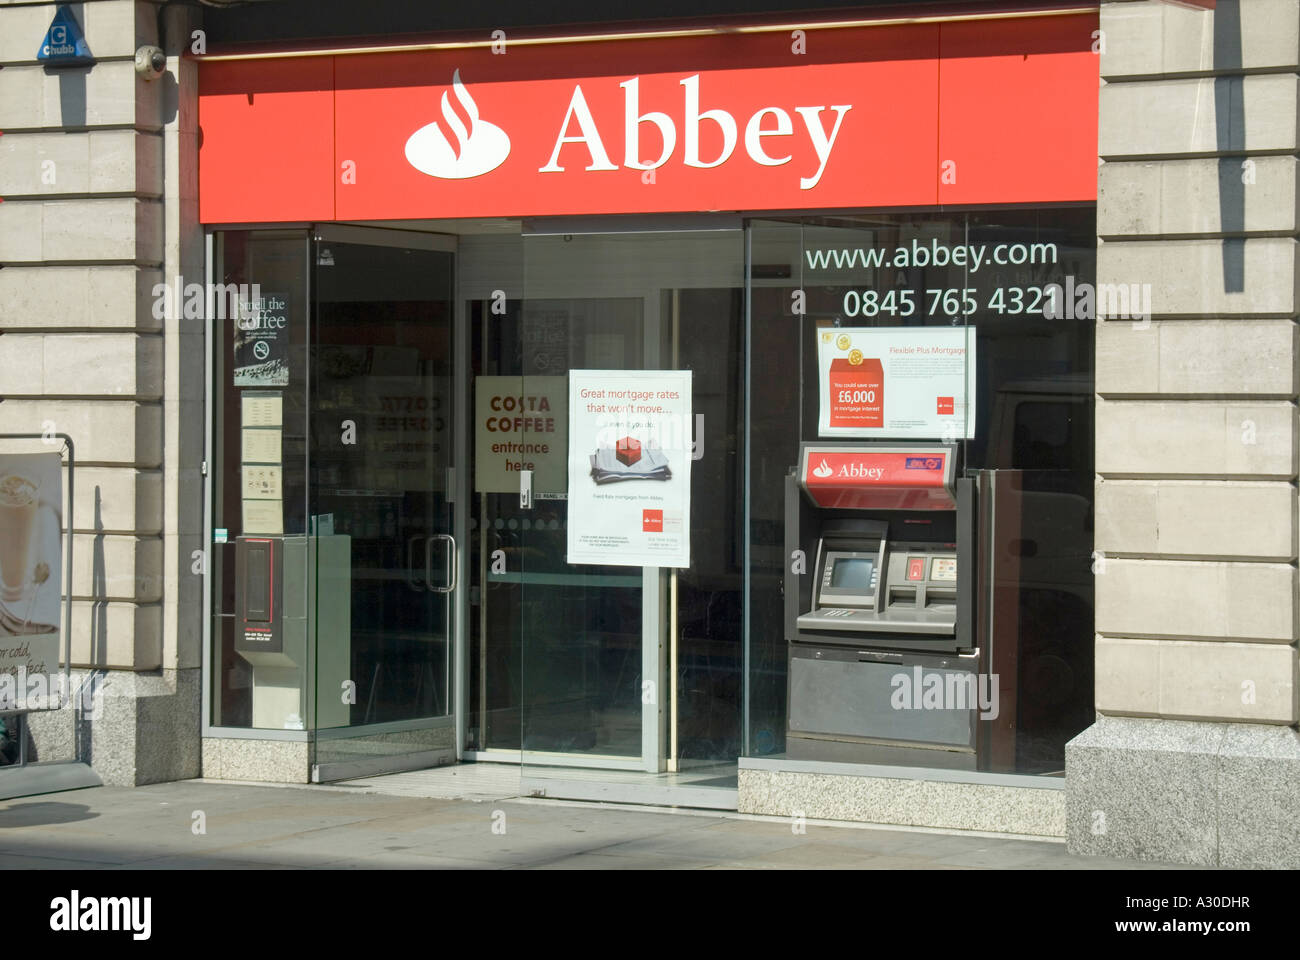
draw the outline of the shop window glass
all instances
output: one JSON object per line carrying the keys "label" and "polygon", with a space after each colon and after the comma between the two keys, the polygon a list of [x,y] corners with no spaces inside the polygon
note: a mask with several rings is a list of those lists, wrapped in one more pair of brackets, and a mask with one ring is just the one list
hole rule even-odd
{"label": "shop window glass", "polygon": [[[254,699],[253,661],[274,658],[251,649],[236,635],[236,609],[260,598],[247,596],[264,588],[267,621],[278,619],[278,634],[266,642],[277,649],[306,642],[308,561],[305,551],[287,553],[265,545],[240,558],[240,540],[299,538],[307,532],[308,237],[304,231],[228,231],[216,234],[213,311],[213,419],[212,522],[214,538],[209,557],[212,591],[211,723],[216,726],[306,730],[309,694],[304,673],[288,670],[272,696]],[[292,592],[270,590],[271,581],[298,585]]]}
{"label": "shop window glass", "polygon": [[[961,478],[971,483],[975,550],[961,575],[977,579],[970,649],[980,649],[977,682],[998,693],[998,716],[972,720],[970,747],[958,749],[935,733],[920,752],[899,736],[898,717],[887,712],[842,738],[847,743],[877,740],[901,749],[859,750],[863,761],[1007,772],[1060,773],[1064,766],[1064,743],[1092,722],[1092,611],[1093,319],[1056,319],[1048,306],[1051,284],[1091,283],[1095,267],[1095,212],[1090,206],[942,214],[869,214],[754,221],[750,224],[748,363],[751,388],[749,523],[749,648],[747,756],[785,755],[791,714],[788,648],[780,591],[786,574],[785,502],[779,492],[785,475],[797,467],[800,442],[852,442],[852,438],[820,436],[818,340],[841,328],[969,328],[973,333],[973,425],[968,435],[930,436],[959,446]],[[895,646],[884,640],[860,643],[863,650]],[[855,759],[855,748],[846,745],[843,759]]]}

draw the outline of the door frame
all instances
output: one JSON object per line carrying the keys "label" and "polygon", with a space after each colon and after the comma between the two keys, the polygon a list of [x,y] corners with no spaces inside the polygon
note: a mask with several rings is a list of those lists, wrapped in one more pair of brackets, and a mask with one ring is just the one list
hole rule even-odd
{"label": "door frame", "polygon": [[[586,278],[579,286],[564,277],[546,277],[540,284],[529,282],[526,246],[532,238],[668,233],[733,233],[743,260],[748,246],[744,220],[732,215],[715,216],[694,214],[683,217],[632,216],[598,217],[561,217],[524,220],[519,238],[520,300],[581,300],[608,297],[637,299],[642,305],[643,347],[649,369],[676,368],[676,296],[666,317],[663,312],[662,293],[679,288],[667,275],[646,274],[630,284],[621,278]],[[621,756],[583,753],[563,753],[512,748],[482,748],[466,756],[479,761],[518,763],[522,769],[589,768],[659,773],[674,772],[677,683],[672,670],[676,645],[676,614],[671,602],[676,572],[670,568],[644,567],[640,568],[642,613],[641,634],[641,677],[655,681],[655,695],[648,704],[643,698],[641,714],[641,749],[638,755]],[[463,298],[457,305],[463,310],[464,295],[485,297],[488,289],[473,269],[466,271],[458,264],[457,287]],[[672,357],[657,352],[664,340],[664,324],[674,325],[669,340]],[[472,277],[463,292],[459,282],[466,273]]]}
{"label": "door frame", "polygon": [[[446,677],[450,710],[445,716],[365,725],[375,733],[452,726],[454,741],[451,750],[420,751],[369,760],[313,766],[313,782],[426,768],[461,761],[465,742],[464,653],[468,591],[467,524],[465,491],[469,450],[466,432],[470,424],[466,407],[468,362],[466,322],[459,300],[459,243],[457,235],[425,231],[364,226],[333,222],[311,225],[310,240],[446,252],[452,256],[451,396],[453,404],[450,426],[452,435],[451,465],[447,468],[447,489],[452,510],[452,534],[456,548],[455,589],[451,592]],[[345,737],[353,727],[314,731],[317,738]]]}
{"label": "door frame", "polygon": [[[430,231],[361,226],[336,222],[316,223],[290,222],[286,223],[228,223],[204,225],[204,272],[209,285],[216,282],[216,242],[218,234],[236,231],[300,232],[309,266],[305,291],[309,306],[313,295],[310,261],[315,240],[448,252],[452,257],[452,380],[450,392],[455,408],[450,419],[452,446],[447,490],[453,510],[452,527],[457,547],[457,584],[451,595],[447,670],[449,713],[443,716],[367,725],[368,731],[375,734],[452,726],[454,747],[354,761],[311,765],[311,780],[317,782],[431,767],[463,759],[465,725],[464,683],[460,667],[463,662],[468,591],[468,551],[463,549],[467,528],[466,497],[469,413],[466,405],[468,364],[466,322],[459,295],[458,236]],[[202,592],[201,734],[208,738],[314,742],[323,735],[325,739],[345,735],[349,728],[295,731],[218,725],[211,723],[213,662],[211,564],[204,564]],[[205,312],[205,416],[203,473],[203,528],[205,543],[212,544],[215,447],[213,424],[218,385],[212,383],[213,353],[217,345],[211,304]]]}

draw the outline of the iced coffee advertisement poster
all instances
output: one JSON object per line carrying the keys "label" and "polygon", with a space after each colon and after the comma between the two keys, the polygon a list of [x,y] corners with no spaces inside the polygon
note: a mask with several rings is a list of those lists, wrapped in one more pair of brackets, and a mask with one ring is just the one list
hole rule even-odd
{"label": "iced coffee advertisement poster", "polygon": [[690,567],[690,472],[692,457],[691,371],[572,370],[569,375],[568,492],[567,561],[571,564],[666,567]]}
{"label": "iced coffee advertisement poster", "polygon": [[818,330],[820,404],[819,431],[821,436],[939,439],[973,438],[975,417],[975,331],[973,327],[888,327],[854,328],[839,327]]}
{"label": "iced coffee advertisement poster", "polygon": [[0,708],[42,709],[46,704],[31,701],[33,689],[48,693],[52,688],[48,680],[32,683],[37,674],[48,678],[58,673],[62,592],[62,514],[61,453],[14,455],[0,454]]}

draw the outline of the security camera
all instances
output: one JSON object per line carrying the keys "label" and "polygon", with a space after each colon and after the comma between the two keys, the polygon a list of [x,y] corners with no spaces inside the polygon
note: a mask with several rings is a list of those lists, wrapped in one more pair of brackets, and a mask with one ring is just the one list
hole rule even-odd
{"label": "security camera", "polygon": [[166,66],[166,55],[162,49],[153,45],[143,45],[135,52],[134,63],[135,72],[148,81],[156,80],[164,74]]}

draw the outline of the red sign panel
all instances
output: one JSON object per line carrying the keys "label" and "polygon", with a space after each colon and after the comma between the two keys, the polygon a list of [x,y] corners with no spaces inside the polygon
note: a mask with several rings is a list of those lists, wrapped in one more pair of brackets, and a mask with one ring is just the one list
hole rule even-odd
{"label": "red sign panel", "polygon": [[809,450],[804,464],[803,487],[818,506],[845,509],[952,510],[955,506],[946,485],[947,454],[943,452],[925,454],[855,450],[843,452],[813,448]]}
{"label": "red sign panel", "polygon": [[861,358],[860,354],[855,358],[837,358],[831,361],[828,386],[829,425],[836,428],[880,428],[884,426],[884,381],[881,361],[877,358]]}
{"label": "red sign panel", "polygon": [[203,222],[441,218],[1095,200],[1098,64],[1091,48],[1098,17],[1089,15],[809,31],[801,53],[784,32],[514,47],[499,55],[485,48],[204,63],[200,72],[200,214]]}

